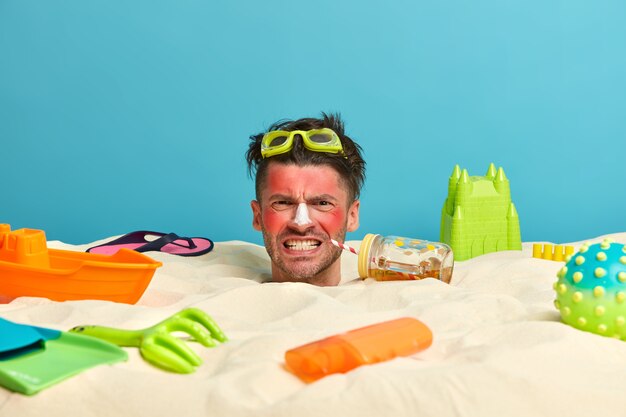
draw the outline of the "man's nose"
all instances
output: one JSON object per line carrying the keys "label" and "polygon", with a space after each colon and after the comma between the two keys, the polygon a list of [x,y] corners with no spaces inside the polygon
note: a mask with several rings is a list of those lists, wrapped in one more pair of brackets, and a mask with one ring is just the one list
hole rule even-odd
{"label": "man's nose", "polygon": [[298,230],[305,230],[312,226],[313,222],[309,216],[309,212],[308,207],[306,203],[300,203],[295,211],[294,216],[291,222],[292,227]]}

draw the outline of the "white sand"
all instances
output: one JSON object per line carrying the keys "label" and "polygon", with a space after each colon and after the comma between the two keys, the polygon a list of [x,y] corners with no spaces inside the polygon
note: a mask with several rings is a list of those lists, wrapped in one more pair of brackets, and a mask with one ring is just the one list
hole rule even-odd
{"label": "white sand", "polygon": [[[13,321],[63,330],[82,324],[95,324],[132,329],[147,327],[184,308],[194,306],[211,314],[231,340],[211,350],[190,342],[205,363],[190,376],[164,372],[143,361],[136,348],[127,348],[128,362],[95,367],[29,398],[0,388],[0,417],[110,416],[362,416],[617,416],[626,414],[626,343],[580,331],[561,323],[553,302],[555,296],[552,285],[562,263],[531,258],[531,243],[524,243],[524,250],[493,253],[456,264],[451,286],[432,279],[408,282],[381,282],[357,280],[356,256],[344,252],[342,286],[322,288],[304,284],[260,283],[269,277],[269,260],[263,247],[243,242],[216,242],[214,251],[201,257],[187,258],[152,252],[147,255],[163,262],[137,306],[99,301],[54,302],[44,299],[22,297],[0,307],[0,316]],[[435,335],[432,347],[414,356],[359,368],[347,374],[332,375],[308,386],[284,369],[283,355],[287,349],[333,334],[401,316],[417,317],[429,326]],[[50,241],[49,247],[83,250],[94,244],[77,246]],[[626,244],[626,233],[608,236]],[[357,249],[360,242],[345,242]]]}

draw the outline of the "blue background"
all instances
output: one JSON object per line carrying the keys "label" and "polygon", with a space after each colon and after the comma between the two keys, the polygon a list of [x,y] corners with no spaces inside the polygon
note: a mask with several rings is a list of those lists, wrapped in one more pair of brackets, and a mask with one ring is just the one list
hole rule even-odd
{"label": "blue background", "polygon": [[250,134],[258,133],[278,119],[317,116],[322,111],[339,111],[345,120],[347,132],[363,146],[369,170],[361,201],[361,228],[347,237],[360,240],[367,231],[438,240],[441,208],[447,192],[447,180],[455,164],[468,168],[470,175],[484,175],[490,162],[503,167],[511,183],[512,197],[520,216],[523,241],[568,242],[626,230],[624,175],[626,123],[626,3],[622,1],[542,0],[356,1],[168,1],[0,0],[0,222],[45,230],[49,239],[82,244],[117,234],[143,229],[230,240],[262,241],[260,234],[252,229],[249,202],[254,197],[252,180],[247,177],[244,155]]}

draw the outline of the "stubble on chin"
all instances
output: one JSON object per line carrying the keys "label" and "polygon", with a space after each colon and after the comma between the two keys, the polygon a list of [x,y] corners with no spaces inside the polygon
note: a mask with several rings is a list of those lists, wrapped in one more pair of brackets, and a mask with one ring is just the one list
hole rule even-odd
{"label": "stubble on chin", "polygon": [[[317,258],[312,261],[309,257],[293,258],[286,262],[282,255],[279,246],[280,238],[274,239],[263,230],[264,243],[269,256],[272,261],[272,275],[273,279],[281,282],[303,282],[318,285],[322,285],[326,284],[318,277],[322,274],[338,261],[341,256],[341,249],[334,247],[330,247],[322,254],[321,258]],[[345,235],[344,231],[341,235]]]}

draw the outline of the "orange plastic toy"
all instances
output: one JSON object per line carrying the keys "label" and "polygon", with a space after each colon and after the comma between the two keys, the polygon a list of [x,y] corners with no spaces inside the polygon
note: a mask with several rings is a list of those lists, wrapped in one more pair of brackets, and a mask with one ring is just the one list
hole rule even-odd
{"label": "orange plastic toy", "polygon": [[287,368],[305,382],[312,382],[333,373],[344,373],[362,365],[376,363],[392,359],[398,356],[408,356],[427,348],[432,344],[432,332],[425,324],[416,319],[406,317],[368,326],[330,337],[287,351],[285,357]]}
{"label": "orange plastic toy", "polygon": [[45,297],[56,301],[96,299],[133,304],[137,302],[148,286],[156,269],[162,264],[141,253],[124,248],[112,256],[62,250],[48,249],[45,234],[42,230],[26,229],[11,230],[9,224],[0,224],[0,302],[7,302],[21,296]]}

